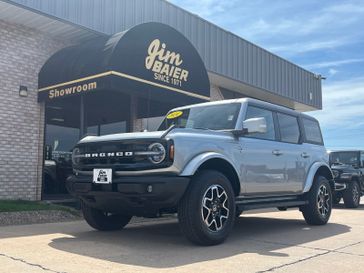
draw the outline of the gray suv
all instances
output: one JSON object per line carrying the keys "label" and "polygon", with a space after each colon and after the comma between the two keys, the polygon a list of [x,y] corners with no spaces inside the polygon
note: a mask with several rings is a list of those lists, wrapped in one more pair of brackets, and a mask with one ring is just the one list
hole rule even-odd
{"label": "gray suv", "polygon": [[283,210],[294,207],[299,208],[308,224],[317,225],[326,224],[331,214],[334,185],[333,176],[328,164],[328,155],[324,146],[319,124],[313,117],[282,107],[253,99],[238,99],[198,104],[174,109],[168,113],[159,130],[155,132],[125,133],[97,137],[87,136],[77,144],[73,152],[73,175],[67,179],[67,188],[74,195],[80,198],[85,219],[94,228],[100,230],[112,230],[124,228],[133,216],[154,217],[164,213],[177,213],[181,229],[188,239],[195,243],[203,245],[213,245],[223,242],[231,231],[236,217],[245,210],[273,207]]}

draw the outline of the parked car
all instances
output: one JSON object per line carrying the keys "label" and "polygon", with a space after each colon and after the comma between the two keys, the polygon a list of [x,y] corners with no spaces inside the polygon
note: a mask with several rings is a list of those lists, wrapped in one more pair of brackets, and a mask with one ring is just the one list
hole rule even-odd
{"label": "parked car", "polygon": [[[87,222],[94,228],[100,230],[112,230],[124,228],[133,216],[153,216],[168,212],[177,212],[181,229],[188,239],[200,245],[212,245],[221,243],[225,240],[233,227],[236,215],[246,210],[271,207],[276,207],[282,210],[293,207],[299,208],[308,224],[315,225],[327,224],[331,214],[334,183],[330,168],[328,155],[324,146],[318,121],[310,116],[282,107],[253,99],[237,99],[193,105],[170,110],[158,132],[125,133],[96,137],[86,137],[77,144],[73,152],[73,162],[74,174],[68,179],[67,186],[70,192],[81,199],[83,213]],[[98,179],[101,172],[103,179]]]}
{"label": "parked car", "polygon": [[334,197],[334,203],[338,204],[343,197],[345,207],[350,208],[357,208],[360,204],[360,199],[364,192],[364,151],[356,150],[352,150],[350,151],[336,151],[330,153],[330,164],[334,177],[337,186],[336,191]]}

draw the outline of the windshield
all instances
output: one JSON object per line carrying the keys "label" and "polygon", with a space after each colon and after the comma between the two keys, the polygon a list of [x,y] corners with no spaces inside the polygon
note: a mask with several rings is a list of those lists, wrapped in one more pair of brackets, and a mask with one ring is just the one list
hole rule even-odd
{"label": "windshield", "polygon": [[217,130],[225,130],[234,129],[239,112],[241,104],[239,103],[231,103],[227,104],[224,104],[196,107],[184,109],[177,111],[173,111],[169,112],[158,130],[165,130],[172,125],[174,125],[180,128],[202,129]]}
{"label": "windshield", "polygon": [[330,154],[330,165],[335,164],[336,164],[357,165],[359,161],[358,156],[359,154],[356,152],[334,152]]}

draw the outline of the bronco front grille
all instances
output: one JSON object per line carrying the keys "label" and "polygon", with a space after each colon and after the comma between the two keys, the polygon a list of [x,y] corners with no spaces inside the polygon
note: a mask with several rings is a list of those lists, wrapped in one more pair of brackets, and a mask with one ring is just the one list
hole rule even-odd
{"label": "bronco front grille", "polygon": [[[170,166],[171,162],[167,160],[162,163],[157,165],[150,162],[147,155],[140,155],[140,152],[147,152],[150,144],[156,142],[156,140],[140,141],[141,140],[136,141],[111,142],[89,143],[81,144],[76,147],[80,149],[81,156],[76,167],[78,170],[87,171],[100,167],[105,168],[107,167],[117,171],[123,170],[128,171],[150,169],[160,168]],[[157,141],[161,143],[166,147],[166,152],[169,144],[167,141],[162,141],[159,138]]]}

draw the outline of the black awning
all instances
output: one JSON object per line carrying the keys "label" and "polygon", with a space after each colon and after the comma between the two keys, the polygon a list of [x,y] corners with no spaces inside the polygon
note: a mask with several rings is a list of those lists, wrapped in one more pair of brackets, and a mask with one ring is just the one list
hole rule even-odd
{"label": "black awning", "polygon": [[206,69],[202,60],[197,51],[187,38],[170,26],[159,23],[145,23],[134,27],[130,30],[107,37],[102,37],[83,44],[64,48],[53,55],[44,65],[39,74],[39,101],[55,99],[100,90],[117,90],[135,93],[141,96],[160,95],[163,100],[182,100],[181,103],[186,103],[209,100],[210,92],[210,84]]}

